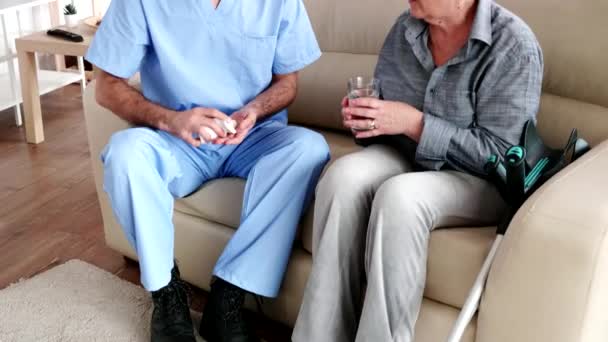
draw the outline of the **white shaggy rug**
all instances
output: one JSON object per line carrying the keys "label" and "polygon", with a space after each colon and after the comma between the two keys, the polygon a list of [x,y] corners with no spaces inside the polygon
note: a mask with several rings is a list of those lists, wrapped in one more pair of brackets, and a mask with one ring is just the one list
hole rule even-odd
{"label": "white shaggy rug", "polygon": [[[150,295],[143,289],[94,266],[78,260],[73,260],[31,278],[10,286],[0,292],[0,342],[32,342],[53,341],[70,342],[99,341],[128,342],[134,341],[150,342],[149,326],[152,308]],[[199,326],[200,314],[194,314],[195,326]],[[203,341],[199,336],[198,341]]]}

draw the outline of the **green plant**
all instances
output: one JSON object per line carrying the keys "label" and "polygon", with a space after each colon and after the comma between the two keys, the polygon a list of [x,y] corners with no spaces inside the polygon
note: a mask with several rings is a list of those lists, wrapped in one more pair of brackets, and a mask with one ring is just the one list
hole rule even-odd
{"label": "green plant", "polygon": [[67,15],[73,15],[77,14],[77,10],[74,4],[72,2],[64,7],[64,14]]}

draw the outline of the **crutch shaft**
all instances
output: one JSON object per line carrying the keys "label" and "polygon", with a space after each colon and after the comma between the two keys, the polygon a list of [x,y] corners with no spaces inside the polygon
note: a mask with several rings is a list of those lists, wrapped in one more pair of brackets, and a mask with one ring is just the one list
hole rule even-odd
{"label": "crutch shaft", "polygon": [[503,235],[497,235],[488,255],[485,260],[479,273],[464,305],[449,336],[448,337],[447,342],[460,342],[468,325],[478,309],[482,293],[493,261],[503,238]]}

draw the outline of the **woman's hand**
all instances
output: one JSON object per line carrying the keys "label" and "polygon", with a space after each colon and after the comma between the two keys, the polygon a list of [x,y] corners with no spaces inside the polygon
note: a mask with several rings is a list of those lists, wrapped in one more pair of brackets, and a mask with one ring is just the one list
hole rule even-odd
{"label": "woman's hand", "polygon": [[355,137],[360,139],[373,137],[381,135],[394,135],[403,134],[418,142],[422,133],[423,127],[423,113],[406,103],[390,101],[386,101],[373,98],[359,98],[350,100],[346,99],[342,102],[343,107],[342,112],[344,126],[353,130]]}

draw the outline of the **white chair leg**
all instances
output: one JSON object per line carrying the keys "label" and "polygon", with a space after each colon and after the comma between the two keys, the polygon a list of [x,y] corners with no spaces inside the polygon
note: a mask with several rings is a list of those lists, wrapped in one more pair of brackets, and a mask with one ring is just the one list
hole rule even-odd
{"label": "white chair leg", "polygon": [[14,108],[15,122],[17,127],[21,127],[23,124],[22,117],[21,108],[20,104],[17,104]]}
{"label": "white chair leg", "polygon": [[[21,111],[21,107],[18,103],[14,109],[15,113],[15,120],[17,127],[21,127],[23,124],[22,118],[23,118]],[[16,13],[16,17],[18,30],[18,34],[19,36],[23,36],[23,28],[21,20],[21,13],[22,12],[18,11]]]}
{"label": "white chair leg", "polygon": [[20,11],[16,11],[16,17],[18,32],[19,37],[23,36],[23,28],[21,18],[21,13]]}
{"label": "white chair leg", "polygon": [[83,94],[84,94],[86,87],[87,83],[85,69],[84,62],[84,58],[82,57],[77,57],[78,65],[78,69],[81,76],[81,89]]}
{"label": "white chair leg", "polygon": [[[15,121],[17,126],[22,126],[22,119],[20,107],[19,93],[16,74],[16,70],[14,66],[14,59],[10,59],[7,61],[10,85],[11,94],[16,103],[15,109]],[[3,33],[3,37],[5,49],[8,55],[12,55],[12,51],[9,40],[8,35],[8,31],[6,23],[4,14],[0,14],[0,23],[2,27]]]}

